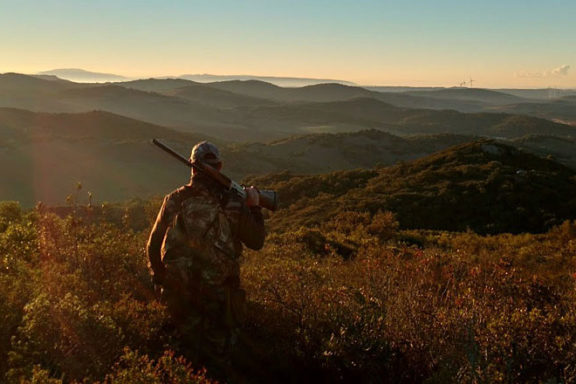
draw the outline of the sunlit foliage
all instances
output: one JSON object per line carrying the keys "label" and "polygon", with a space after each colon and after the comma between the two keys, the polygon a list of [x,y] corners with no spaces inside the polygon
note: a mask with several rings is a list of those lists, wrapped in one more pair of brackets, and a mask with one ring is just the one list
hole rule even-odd
{"label": "sunlit foliage", "polygon": [[[389,211],[342,211],[319,224],[271,232],[263,251],[246,253],[242,262],[242,280],[248,296],[248,315],[235,358],[236,365],[228,377],[238,381],[351,382],[570,382],[576,380],[576,261],[576,222],[567,221],[544,234],[530,234],[481,236],[471,232],[400,230],[399,218]],[[10,383],[64,383],[79,381],[107,383],[205,383],[215,376],[189,364],[183,356],[184,352],[161,303],[156,298],[148,276],[144,246],[157,203],[133,202],[124,209],[117,207],[91,209],[76,207],[58,213],[41,206],[25,212],[15,203],[0,203],[0,381]]]}

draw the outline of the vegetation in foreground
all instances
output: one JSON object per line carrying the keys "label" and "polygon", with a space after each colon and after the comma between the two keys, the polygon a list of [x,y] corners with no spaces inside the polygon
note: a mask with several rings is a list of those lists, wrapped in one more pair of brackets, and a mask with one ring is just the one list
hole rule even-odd
{"label": "vegetation in foreground", "polygon": [[[573,382],[576,378],[576,303],[575,288],[576,222],[568,221],[544,234],[532,234],[480,236],[471,232],[415,231],[400,230],[395,216],[389,212],[341,212],[321,224],[272,233],[263,251],[245,254],[242,276],[249,300],[249,313],[237,359],[238,381],[259,382],[473,382]],[[25,213],[16,203],[0,203],[0,376],[5,383],[56,383],[78,381],[108,383],[207,383],[212,375],[186,363],[162,305],[156,300],[146,266],[144,245],[158,202],[143,202],[120,218],[102,211],[91,216],[72,213],[63,219],[41,207]],[[148,213],[136,217],[131,212]]]}

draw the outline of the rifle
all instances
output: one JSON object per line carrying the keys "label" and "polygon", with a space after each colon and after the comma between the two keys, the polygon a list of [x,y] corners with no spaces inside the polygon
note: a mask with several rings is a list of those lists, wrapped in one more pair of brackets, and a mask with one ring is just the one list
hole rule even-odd
{"label": "rifle", "polygon": [[[247,194],[243,186],[229,178],[214,168],[206,164],[199,165],[195,164],[156,139],[152,139],[152,143],[168,153],[189,167],[207,175],[218,182],[230,191],[234,192],[243,199],[245,199]],[[258,190],[259,196],[260,206],[273,211],[277,210],[278,206],[278,199],[276,191],[266,190]]]}

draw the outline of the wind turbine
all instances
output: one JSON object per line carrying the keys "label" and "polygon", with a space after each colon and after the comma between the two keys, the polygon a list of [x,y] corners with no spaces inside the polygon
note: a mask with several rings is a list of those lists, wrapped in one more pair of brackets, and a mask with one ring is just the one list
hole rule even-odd
{"label": "wind turbine", "polygon": [[473,82],[476,81],[472,79],[470,75],[469,84],[470,82],[470,88],[473,88]]}

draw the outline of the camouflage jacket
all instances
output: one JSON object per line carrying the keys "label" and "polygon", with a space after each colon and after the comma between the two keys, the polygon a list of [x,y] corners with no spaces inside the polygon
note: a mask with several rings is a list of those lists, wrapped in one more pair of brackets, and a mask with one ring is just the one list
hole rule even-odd
{"label": "camouflage jacket", "polygon": [[230,279],[238,279],[239,271],[239,258],[242,252],[243,244],[252,249],[260,249],[263,245],[265,234],[263,218],[259,207],[247,207],[239,197],[224,190],[221,186],[201,177],[194,177],[191,183],[176,190],[165,197],[148,241],[147,248],[149,264],[156,279],[161,282],[167,265],[181,265],[185,268],[192,266],[201,269],[204,279],[214,284],[218,284]]}

